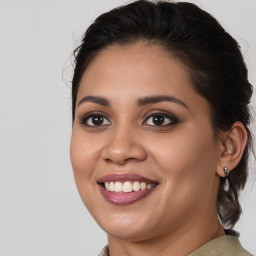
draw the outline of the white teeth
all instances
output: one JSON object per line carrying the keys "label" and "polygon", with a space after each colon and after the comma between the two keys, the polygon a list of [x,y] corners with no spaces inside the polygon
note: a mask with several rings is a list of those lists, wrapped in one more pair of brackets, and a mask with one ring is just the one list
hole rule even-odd
{"label": "white teeth", "polygon": [[133,183],[129,181],[122,182],[118,181],[116,182],[111,181],[111,182],[104,182],[106,190],[113,192],[117,192],[130,193],[128,192],[143,190],[150,189],[155,186],[153,185],[155,184],[146,184],[145,182],[141,182],[137,181],[133,182]]}
{"label": "white teeth", "polygon": [[146,188],[149,189],[153,188],[152,187],[152,184],[148,184]]}
{"label": "white teeth", "polygon": [[110,182],[110,184],[109,191],[114,192],[115,190],[115,183],[114,182]]}
{"label": "white teeth", "polygon": [[133,187],[131,182],[127,181],[125,183],[124,181],[123,188],[123,192],[132,192]]}
{"label": "white teeth", "polygon": [[115,182],[115,190],[113,191],[118,192],[122,192],[123,188],[123,186],[121,182]]}
{"label": "white teeth", "polygon": [[141,187],[141,186],[140,182],[137,181],[133,183],[133,191],[139,191]]}
{"label": "white teeth", "polygon": [[146,184],[147,183],[143,182],[141,184],[141,190],[145,190],[146,188]]}
{"label": "white teeth", "polygon": [[105,183],[105,187],[109,192],[110,190],[110,183],[106,182]]}

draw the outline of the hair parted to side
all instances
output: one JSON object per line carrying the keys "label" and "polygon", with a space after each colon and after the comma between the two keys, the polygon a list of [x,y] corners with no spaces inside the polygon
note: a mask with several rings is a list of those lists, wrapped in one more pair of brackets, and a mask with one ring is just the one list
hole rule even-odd
{"label": "hair parted to side", "polygon": [[228,131],[234,122],[239,121],[243,123],[248,133],[248,142],[240,162],[227,178],[221,178],[217,202],[218,217],[225,228],[233,227],[241,215],[241,208],[239,202],[239,193],[245,186],[247,175],[248,156],[251,148],[251,134],[248,127],[250,122],[250,113],[248,105],[252,94],[252,87],[248,80],[247,70],[237,42],[233,39],[211,15],[193,4],[184,2],[172,3],[165,1],[158,1],[152,2],[144,0],[140,0],[112,10],[99,16],[86,32],[83,38],[82,43],[75,51],[75,66],[72,84],[72,93],[73,121],[75,116],[75,108],[80,80],[90,62],[103,49],[114,44],[125,45],[141,41],[162,46],[176,58],[186,65],[190,71],[191,79],[196,91],[206,99],[211,104],[213,129],[218,137],[219,131]]}

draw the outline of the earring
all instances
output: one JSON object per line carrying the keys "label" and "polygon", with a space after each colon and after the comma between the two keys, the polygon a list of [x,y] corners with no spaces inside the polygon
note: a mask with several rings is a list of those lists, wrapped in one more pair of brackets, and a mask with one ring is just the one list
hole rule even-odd
{"label": "earring", "polygon": [[223,169],[224,171],[225,177],[229,177],[228,176],[230,172],[230,169],[228,167],[224,167]]}

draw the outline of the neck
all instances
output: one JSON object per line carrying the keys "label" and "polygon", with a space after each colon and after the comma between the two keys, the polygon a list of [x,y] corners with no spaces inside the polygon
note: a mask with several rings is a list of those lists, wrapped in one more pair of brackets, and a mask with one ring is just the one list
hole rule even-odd
{"label": "neck", "polygon": [[224,231],[216,216],[214,223],[211,218],[210,222],[206,221],[202,221],[197,225],[192,226],[184,228],[177,230],[173,230],[167,233],[159,235],[159,236],[141,241],[134,241],[122,239],[117,238],[109,235],[108,239],[109,241],[110,256],[116,256],[120,255],[125,256],[146,256],[184,256],[188,255],[200,247],[204,244],[211,240],[225,235]]}

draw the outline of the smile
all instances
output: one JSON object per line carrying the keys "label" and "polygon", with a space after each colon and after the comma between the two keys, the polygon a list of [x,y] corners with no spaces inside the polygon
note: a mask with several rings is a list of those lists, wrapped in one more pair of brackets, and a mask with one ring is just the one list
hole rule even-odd
{"label": "smile", "polygon": [[105,182],[104,185],[106,189],[107,190],[113,192],[119,192],[128,193],[133,191],[136,192],[136,191],[150,189],[156,185],[154,184],[147,184],[144,182],[134,181],[136,182],[125,181],[124,183],[119,181],[115,182],[111,181],[109,184],[109,182]]}
{"label": "smile", "polygon": [[139,175],[133,174],[127,174],[123,175],[109,175],[105,176],[98,181],[101,193],[105,199],[109,202],[113,204],[120,205],[126,205],[134,203],[150,194],[153,190],[158,184],[157,182],[148,179]]}

